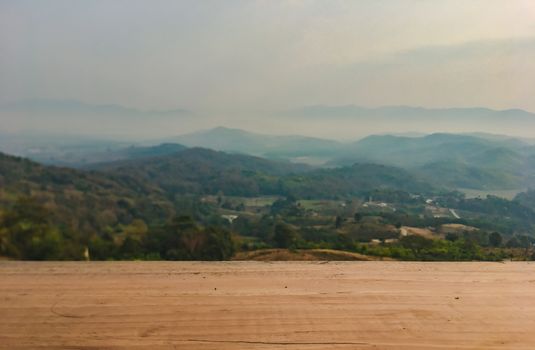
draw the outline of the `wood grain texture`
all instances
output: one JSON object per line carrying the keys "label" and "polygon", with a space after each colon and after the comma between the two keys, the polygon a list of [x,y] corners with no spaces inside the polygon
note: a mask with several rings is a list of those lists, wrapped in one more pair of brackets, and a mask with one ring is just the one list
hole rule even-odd
{"label": "wood grain texture", "polygon": [[116,262],[68,263],[0,262],[0,349],[9,349],[240,349],[527,349],[535,349],[535,263],[483,263],[315,262],[235,262],[207,263],[185,262]]}

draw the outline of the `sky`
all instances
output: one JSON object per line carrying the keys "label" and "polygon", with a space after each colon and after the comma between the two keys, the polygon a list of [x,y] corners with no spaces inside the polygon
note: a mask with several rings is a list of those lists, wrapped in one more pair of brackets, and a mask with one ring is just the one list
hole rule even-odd
{"label": "sky", "polygon": [[[266,115],[313,105],[356,105],[370,107],[393,105],[436,107],[467,107],[478,106],[500,109],[519,108],[535,112],[535,3],[531,0],[362,0],[358,1],[246,0],[204,1],[192,0],[47,0],[0,0],[0,105],[30,99],[75,100],[90,104],[114,104],[142,110],[189,109],[208,122],[197,125],[247,123],[261,125]],[[5,117],[0,121],[7,127],[16,124],[15,117]]]}

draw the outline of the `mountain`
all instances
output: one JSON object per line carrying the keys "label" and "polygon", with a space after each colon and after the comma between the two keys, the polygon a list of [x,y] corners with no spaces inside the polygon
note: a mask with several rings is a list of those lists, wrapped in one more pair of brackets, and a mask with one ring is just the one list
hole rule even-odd
{"label": "mountain", "polygon": [[37,130],[41,133],[55,133],[59,135],[79,134],[96,138],[95,136],[117,139],[145,138],[155,135],[162,135],[162,130],[179,130],[184,127],[192,124],[195,120],[195,114],[191,111],[184,109],[160,110],[143,110],[112,104],[105,105],[99,104],[93,104],[71,100],[35,99],[33,100],[24,100],[0,105],[0,126],[6,130]]}
{"label": "mountain", "polygon": [[535,114],[530,112],[519,109],[495,110],[487,108],[427,108],[407,106],[390,106],[374,108],[367,108],[353,105],[333,106],[316,105],[279,113],[281,118],[290,119],[295,122],[312,124],[316,130],[325,130],[325,133],[348,137],[348,132],[360,137],[373,134],[397,134],[409,132],[415,132],[428,134],[437,132],[458,133],[465,133],[474,132],[490,134],[504,134],[527,138],[533,137],[531,132],[535,127]]}
{"label": "mountain", "polygon": [[79,156],[77,158],[72,158],[67,160],[63,160],[63,163],[59,163],[60,159],[56,158],[48,159],[47,163],[60,164],[72,167],[91,167],[95,164],[112,162],[116,161],[134,159],[158,157],[178,153],[188,148],[184,146],[174,143],[166,143],[154,146],[137,146],[133,145],[126,147],[119,148],[102,151],[80,155],[74,154],[73,157]]}
{"label": "mountain", "polygon": [[0,181],[2,185],[1,200],[8,206],[10,198],[32,195],[41,198],[51,206],[61,208],[60,212],[62,216],[84,217],[93,213],[109,213],[110,221],[129,217],[128,210],[143,214],[142,218],[148,217],[159,210],[163,213],[172,211],[175,195],[208,194],[222,194],[239,196],[278,195],[292,195],[302,197],[333,198],[360,194],[377,189],[401,190],[419,193],[433,190],[432,186],[407,171],[389,166],[366,164],[360,164],[334,169],[315,169],[306,165],[265,159],[253,156],[234,154],[199,148],[190,148],[169,154],[150,157],[142,157],[94,165],[91,169],[81,170],[41,165],[26,159],[0,154]]}
{"label": "mountain", "polygon": [[277,136],[248,132],[243,130],[220,127],[212,129],[179,136],[164,140],[170,142],[177,142],[190,147],[202,147],[217,150],[236,153],[242,153],[266,157],[301,161],[302,162],[316,162],[330,158],[346,146],[342,143],[318,138],[299,136]]}
{"label": "mountain", "polygon": [[114,152],[121,159],[132,159],[154,157],[168,155],[180,152],[188,148],[180,144],[172,143],[164,143],[156,146],[139,147],[141,146],[133,146]]}
{"label": "mountain", "polygon": [[275,136],[251,133],[239,129],[218,128],[187,135],[178,138],[184,143],[192,145],[201,144],[217,149],[224,149],[237,153],[258,154],[266,158],[299,162],[322,159],[331,167],[349,166],[355,164],[378,164],[402,168],[412,174],[417,174],[422,178],[438,187],[461,188],[486,190],[523,189],[535,183],[535,152],[534,147],[514,138],[483,134],[474,135],[437,133],[419,137],[384,135],[373,135],[352,143],[342,143],[326,140],[296,136]]}
{"label": "mountain", "polygon": [[418,174],[429,181],[434,184],[451,188],[472,189],[485,190],[508,189],[518,189],[523,187],[524,179],[520,176],[508,170],[500,169],[491,169],[483,167],[474,166],[462,161],[448,160],[428,163],[422,166],[410,170]]}
{"label": "mountain", "polygon": [[333,166],[347,165],[356,162],[367,162],[397,166],[421,175],[430,182],[438,185],[456,188],[465,188],[486,190],[497,189],[518,189],[527,187],[532,183],[535,172],[535,158],[529,158],[532,147],[516,139],[502,138],[479,137],[468,135],[442,134],[433,134],[423,137],[404,137],[387,135],[379,136],[371,136],[354,143],[345,155],[329,163]]}
{"label": "mountain", "polygon": [[291,111],[290,114],[307,118],[365,118],[369,117],[380,118],[390,118],[407,120],[424,118],[428,122],[433,122],[443,118],[454,119],[462,121],[467,118],[484,122],[499,121],[503,119],[522,121],[535,121],[535,114],[519,109],[495,110],[487,108],[429,108],[406,106],[388,106],[373,108],[367,108],[354,105],[334,106],[317,105],[313,106],[307,106],[297,110]]}
{"label": "mountain", "polygon": [[[417,137],[385,135],[372,135],[353,143],[345,143],[322,139],[299,136],[276,136],[253,133],[241,130],[220,127],[214,129],[181,136],[172,139],[185,145],[193,147],[204,147],[228,152],[241,153],[275,159],[281,159],[311,164],[333,166],[350,165],[357,162],[391,165],[408,169],[417,168],[430,163],[453,161],[487,169],[500,169],[507,168],[523,170],[526,154],[532,152],[533,147],[517,139],[487,134],[473,135],[438,133]],[[496,183],[490,187],[500,185]]]}
{"label": "mountain", "polygon": [[486,157],[484,153],[500,149],[504,152],[511,152],[511,157],[516,157],[513,153],[528,145],[508,140],[490,140],[478,137],[466,135],[436,133],[422,137],[406,137],[386,135],[378,136],[370,136],[360,140],[348,147],[346,157],[331,163],[336,164],[365,160],[385,164],[392,164],[404,167],[422,165],[432,161],[457,159],[464,161],[476,161],[485,165],[485,161],[493,160],[488,153]]}
{"label": "mountain", "polygon": [[406,171],[395,167],[369,164],[360,164],[334,169],[315,169],[306,165],[270,160],[252,156],[228,153],[199,148],[192,148],[172,155],[147,159],[123,161],[99,165],[95,169],[119,176],[123,174],[157,185],[169,195],[190,193],[203,194],[212,194],[221,193],[238,196],[279,195],[292,195],[305,198],[312,197],[324,198],[345,197],[377,189],[386,189],[403,190],[418,193],[432,191],[433,187],[421,179]]}
{"label": "mountain", "polygon": [[310,166],[285,162],[273,161],[253,156],[237,154],[232,154],[200,148],[191,148],[175,154],[138,160],[129,160],[107,163],[95,166],[94,169],[117,175],[123,174],[155,184],[170,194],[185,194],[189,193],[202,194],[214,194],[222,192],[228,195],[253,196],[263,194],[277,194],[277,182],[279,176],[294,173],[302,173],[310,170]]}
{"label": "mountain", "polygon": [[51,114],[88,115],[119,115],[131,117],[137,117],[144,118],[158,116],[189,116],[195,113],[185,109],[161,110],[141,110],[114,104],[92,104],[74,100],[35,99],[27,99],[0,105],[0,112],[15,112]]}
{"label": "mountain", "polygon": [[303,175],[295,175],[287,176],[282,179],[282,187],[285,192],[301,198],[331,198],[336,197],[359,196],[374,190],[399,190],[414,193],[430,193],[441,187],[435,187],[418,175],[409,172],[403,169],[391,166],[364,163],[362,164],[357,163],[349,166],[331,169],[321,169],[310,172]]}
{"label": "mountain", "polygon": [[515,196],[514,201],[519,203],[533,210],[535,210],[535,190],[531,189],[527,190],[527,191],[520,193]]}
{"label": "mountain", "polygon": [[51,166],[45,166],[26,159],[7,155],[0,153],[0,209],[11,207],[17,199],[30,196],[50,210],[54,222],[67,227],[71,231],[88,237],[97,234],[102,234],[119,225],[127,225],[135,218],[151,221],[164,221],[174,213],[174,205],[158,187],[146,182],[140,181],[132,177],[118,176],[90,171],[82,171]]}
{"label": "mountain", "polygon": [[0,133],[0,152],[28,158],[37,162],[45,164],[78,168],[92,164],[127,159],[165,155],[181,151],[187,147],[174,143],[166,143],[150,146],[137,145],[132,141],[122,141],[101,139],[76,135],[67,135],[20,133],[13,134],[7,133]]}

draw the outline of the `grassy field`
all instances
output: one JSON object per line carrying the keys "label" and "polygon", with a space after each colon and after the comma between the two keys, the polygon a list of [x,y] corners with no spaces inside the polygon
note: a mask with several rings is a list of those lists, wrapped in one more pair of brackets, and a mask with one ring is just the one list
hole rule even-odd
{"label": "grassy field", "polygon": [[0,262],[0,349],[185,349],[189,350],[312,349],[376,349],[395,350],[462,349],[533,349],[535,345],[535,282],[535,263],[410,263],[376,262],[136,262],[66,263]]}

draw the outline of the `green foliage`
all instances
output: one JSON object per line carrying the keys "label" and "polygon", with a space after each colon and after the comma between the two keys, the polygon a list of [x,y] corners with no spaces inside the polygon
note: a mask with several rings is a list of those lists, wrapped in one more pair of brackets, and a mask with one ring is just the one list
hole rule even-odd
{"label": "green foliage", "polygon": [[503,239],[502,235],[500,233],[496,232],[492,232],[489,236],[489,244],[494,247],[497,247],[501,246]]}
{"label": "green foliage", "polygon": [[0,195],[0,208],[9,208],[13,207],[17,199],[31,196],[37,202],[49,208],[47,219],[52,226],[59,227],[65,232],[75,232],[88,242],[94,235],[100,235],[111,227],[115,228],[131,223],[135,218],[154,224],[167,221],[175,212],[179,202],[167,197],[162,192],[151,185],[126,176],[113,176],[90,172],[85,172],[69,169],[43,166],[24,159],[0,154],[0,181],[2,188]]}
{"label": "green foliage", "polygon": [[21,198],[16,202],[14,206],[3,215],[0,222],[0,255],[6,256],[18,259],[31,260],[47,260],[78,259],[82,257],[82,252],[80,248],[72,248],[73,242],[65,240],[57,228],[52,226],[49,217],[49,212],[41,205],[31,198]]}
{"label": "green foliage", "polygon": [[344,220],[343,219],[341,216],[337,215],[335,219],[335,228],[337,229],[341,228],[342,225]]}
{"label": "green foliage", "polygon": [[457,241],[459,239],[459,235],[455,233],[450,232],[445,235],[445,239],[448,241],[453,242]]}
{"label": "green foliage", "polygon": [[[238,245],[245,250],[273,246],[293,249],[322,248],[347,250],[406,260],[494,260],[504,256],[505,248],[497,248],[508,238],[506,245],[510,251],[522,251],[527,258],[532,242],[529,236],[535,226],[535,215],[528,199],[530,192],[512,201],[490,196],[484,199],[468,199],[456,192],[428,193],[435,203],[458,210],[463,219],[433,216],[426,207],[426,191],[433,190],[429,185],[396,168],[363,164],[337,169],[314,170],[253,157],[232,155],[206,150],[194,149],[152,159],[116,163],[100,168],[99,172],[47,167],[19,158],[0,155],[0,255],[20,259],[84,259],[83,252],[88,249],[92,260],[118,259],[219,260],[229,259],[234,252],[235,242],[229,230],[249,238]],[[410,236],[399,238],[400,226],[428,227],[437,232],[442,224],[455,223],[476,227],[480,230],[448,235],[446,240]],[[232,198],[226,191],[246,196],[261,194],[275,194],[284,197],[277,200],[273,198],[252,210],[248,197]],[[371,196],[376,201],[387,201],[388,205],[361,205]],[[220,215],[230,213],[240,215],[231,225]],[[204,193],[218,194],[212,200],[210,196],[199,197]]]}
{"label": "green foliage", "polygon": [[290,195],[283,199],[279,199],[274,202],[271,206],[270,211],[272,215],[279,215],[287,217],[291,216],[295,217],[303,215],[303,210],[300,206],[296,201],[295,197]]}
{"label": "green foliage", "polygon": [[505,246],[509,248],[517,248],[521,247],[521,243],[520,242],[516,236],[512,236],[506,243]]}
{"label": "green foliage", "polygon": [[533,210],[535,210],[535,190],[533,189],[529,189],[528,191],[520,193],[515,196],[514,201],[520,204]]}
{"label": "green foliage", "polygon": [[410,236],[405,236],[400,239],[400,243],[403,248],[410,249],[415,257],[420,258],[422,250],[428,249],[433,246],[433,241],[419,235],[408,235]]}
{"label": "green foliage", "polygon": [[337,196],[346,197],[353,194],[359,194],[377,189],[387,189],[420,192],[431,191],[433,187],[409,173],[399,168],[368,164],[356,164],[352,166],[334,169],[314,170],[306,166],[248,156],[231,154],[196,148],[183,151],[173,155],[149,159],[124,161],[101,165],[98,169],[126,180],[124,174],[140,183],[149,182],[156,185],[168,194],[218,194],[222,191],[225,195],[240,196],[276,195],[287,196],[293,195],[300,198],[332,198]]}
{"label": "green foliage", "polygon": [[453,188],[478,189],[511,189],[518,188],[523,181],[520,175],[515,174],[506,168],[496,169],[491,169],[456,160],[442,160],[430,163],[418,168],[417,172],[434,183]]}
{"label": "green foliage", "polygon": [[533,166],[530,160],[530,153],[526,151],[525,144],[514,140],[506,140],[492,139],[467,135],[439,134],[433,134],[423,137],[404,137],[387,135],[381,136],[370,136],[355,143],[352,152],[334,164],[348,164],[363,160],[380,164],[387,164],[402,167],[422,177],[433,184],[453,188],[492,189],[501,189],[508,188],[512,189],[523,188],[525,184],[533,181]]}
{"label": "green foliage", "polygon": [[487,214],[494,216],[499,216],[510,217],[525,221],[531,224],[535,223],[535,212],[531,209],[517,202],[508,200],[498,197],[489,195],[485,199],[477,198],[464,200],[459,202],[457,207],[463,210]]}
{"label": "green foliage", "polygon": [[148,234],[146,244],[149,251],[158,253],[161,258],[168,260],[225,260],[231,257],[234,251],[234,247],[231,235],[228,231],[212,227],[204,228],[197,225],[190,217],[185,216],[181,216],[174,219],[168,224],[163,227],[156,229]]}
{"label": "green foliage", "polygon": [[296,248],[297,240],[298,242],[299,237],[295,229],[286,224],[280,223],[276,225],[275,224],[273,240],[278,248]]}

